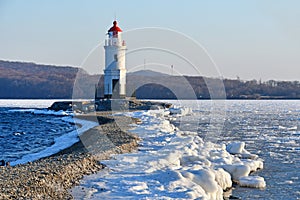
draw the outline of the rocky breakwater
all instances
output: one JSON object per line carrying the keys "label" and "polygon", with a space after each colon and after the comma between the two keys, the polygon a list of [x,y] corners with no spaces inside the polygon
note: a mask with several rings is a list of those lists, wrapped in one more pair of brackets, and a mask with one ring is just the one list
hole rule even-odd
{"label": "rocky breakwater", "polygon": [[[88,146],[82,143],[82,140],[70,147],[52,156],[28,163],[9,167],[0,167],[0,199],[74,199],[67,190],[79,183],[79,180],[85,175],[95,173],[105,167],[100,161],[109,158],[111,154],[130,152],[136,148],[138,139],[135,135],[127,132],[126,129],[133,120],[129,117],[119,116],[118,119],[121,123],[116,124],[115,117],[110,116],[111,113],[105,112],[97,112],[97,119],[100,125],[82,134],[81,137],[91,141]],[[83,115],[79,117],[89,120],[96,118],[88,115]],[[108,139],[110,146],[104,144]],[[120,127],[123,123],[124,127]]]}
{"label": "rocky breakwater", "polygon": [[55,102],[48,108],[49,110],[60,111],[60,110],[67,111],[73,111],[76,113],[87,113],[97,111],[122,111],[143,110],[147,110],[161,108],[169,108],[173,105],[169,103],[159,102],[148,101],[128,99],[99,99],[101,100],[91,101],[59,101]]}

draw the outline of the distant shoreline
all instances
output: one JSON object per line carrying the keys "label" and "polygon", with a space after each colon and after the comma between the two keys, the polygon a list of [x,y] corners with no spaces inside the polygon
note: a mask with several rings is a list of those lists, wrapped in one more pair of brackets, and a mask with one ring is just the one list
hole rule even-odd
{"label": "distant shoreline", "polygon": [[[150,99],[152,98],[142,99],[135,99],[140,101],[153,100],[300,100],[300,98],[287,98],[269,97],[263,97],[261,98],[228,98],[224,99],[220,98],[213,99],[205,98],[199,99],[201,98],[196,99],[190,98],[183,99],[169,98],[171,99],[163,98],[156,98]],[[52,100],[54,99],[52,98],[0,98],[0,102],[2,100]],[[57,100],[59,101],[63,100],[70,101],[77,101],[75,98],[75,100],[73,99],[60,98],[56,98],[53,100]],[[79,101],[81,100],[77,100]]]}
{"label": "distant shoreline", "polygon": [[[188,75],[172,75],[150,70],[142,70],[128,73],[127,74],[126,90],[129,97],[133,94],[139,99],[195,99],[210,99],[210,89],[216,89],[213,97],[220,95],[229,99],[300,99],[300,80],[261,80],[254,77],[253,80],[243,80],[237,77],[236,79],[221,77],[211,77]],[[102,74],[90,74],[83,69],[76,67],[56,66],[31,63],[2,61],[0,59],[0,99],[65,99],[72,98],[76,93],[76,98],[94,98],[95,94],[95,84],[99,88],[104,88]],[[103,91],[99,91],[99,96],[103,96]]]}

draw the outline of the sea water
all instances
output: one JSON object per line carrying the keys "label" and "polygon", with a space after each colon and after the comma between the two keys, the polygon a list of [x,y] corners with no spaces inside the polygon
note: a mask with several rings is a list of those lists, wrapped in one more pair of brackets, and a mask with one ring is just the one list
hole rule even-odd
{"label": "sea water", "polygon": [[[243,199],[300,199],[300,175],[299,171],[300,163],[300,134],[299,130],[300,116],[300,101],[170,101],[175,105],[188,107],[192,109],[192,113],[187,115],[177,115],[160,118],[164,115],[163,111],[156,114],[146,112],[137,112],[129,115],[142,118],[143,124],[136,127],[133,131],[142,138],[141,145],[138,151],[131,154],[117,155],[108,161],[102,161],[108,166],[106,170],[94,175],[85,177],[80,186],[73,188],[71,192],[78,199],[86,198],[91,199],[107,198],[148,199],[190,199],[202,195],[202,199],[213,199],[217,197],[218,190],[213,186],[211,179],[212,175],[206,170],[210,164],[217,165],[227,159],[239,159],[228,156],[222,144],[240,143],[244,142],[248,151],[255,154],[264,160],[264,169],[254,172],[250,177],[260,176],[266,181],[266,186],[261,188],[247,188],[233,185],[232,196],[239,197]],[[227,185],[226,173],[220,173],[224,176],[215,177],[215,179],[224,179],[218,182]],[[195,153],[202,158],[189,157],[185,154]],[[170,124],[176,125],[179,129],[174,132]],[[176,131],[181,131],[181,135],[176,135]],[[197,185],[203,185],[201,190]],[[207,194],[207,190],[212,192]]]}
{"label": "sea water", "polygon": [[[252,100],[246,101],[234,100],[217,102],[203,101],[199,102],[191,101],[181,101],[181,105],[192,107],[195,115],[201,117],[189,116],[182,118],[181,125],[181,129],[186,130],[197,130],[199,134],[210,139],[207,135],[211,133],[210,120],[214,122],[219,121],[219,125],[222,130],[216,134],[213,141],[221,142],[242,141],[246,143],[246,148],[251,152],[258,154],[264,161],[264,169],[255,173],[263,177],[267,184],[266,188],[260,190],[247,188],[243,188],[238,186],[233,191],[233,195],[245,199],[300,199],[300,175],[299,171],[300,165],[300,100],[262,100],[258,101]],[[211,120],[208,116],[218,116],[224,120]]]}
{"label": "sea water", "polygon": [[76,122],[81,124],[81,128],[76,128],[75,123],[72,117],[72,113],[61,111],[56,112],[47,110],[50,105],[57,100],[0,100],[0,160],[4,160],[11,163],[11,165],[21,164],[51,155],[60,151],[61,150],[70,146],[79,140],[78,134],[96,125],[95,123],[82,120],[76,120]]}

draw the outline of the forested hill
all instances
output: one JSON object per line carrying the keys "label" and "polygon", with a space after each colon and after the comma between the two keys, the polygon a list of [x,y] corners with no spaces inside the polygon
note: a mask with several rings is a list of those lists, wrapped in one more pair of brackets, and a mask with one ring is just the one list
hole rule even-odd
{"label": "forested hill", "polygon": [[[80,68],[64,66],[59,66],[43,65],[32,63],[0,61],[0,99],[12,99],[35,98],[43,99],[58,98],[72,98],[75,79],[76,79],[76,98],[94,98],[95,84],[100,80],[100,86],[102,81],[100,75],[90,75]],[[220,83],[219,79],[189,76],[183,77],[171,76],[150,71],[140,71],[127,74],[127,83],[128,91],[128,95],[132,96],[132,88],[137,89],[135,94],[137,98],[158,99],[171,99],[176,98],[175,94],[181,98],[189,98],[210,99],[209,89],[207,87],[208,82],[212,85]],[[228,99],[300,99],[300,81],[295,81],[291,82],[285,81],[278,81],[270,80],[265,82],[261,82],[256,80],[248,81],[226,79],[222,81],[225,85],[226,95]],[[186,87],[191,87],[195,93],[191,96],[186,94]],[[174,92],[174,87],[177,90]]]}
{"label": "forested hill", "polygon": [[0,98],[69,98],[72,93],[72,89],[73,84],[78,68],[68,67],[61,67],[46,65],[40,65],[32,63],[12,62],[0,61]]}

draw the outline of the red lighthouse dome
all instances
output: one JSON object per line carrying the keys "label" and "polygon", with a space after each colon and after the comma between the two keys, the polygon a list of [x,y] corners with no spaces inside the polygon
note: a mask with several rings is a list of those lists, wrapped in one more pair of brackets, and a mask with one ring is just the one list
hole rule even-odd
{"label": "red lighthouse dome", "polygon": [[117,32],[122,32],[121,28],[117,26],[117,21],[115,21],[114,20],[113,25],[108,31],[108,34],[111,35],[115,36],[119,33]]}

